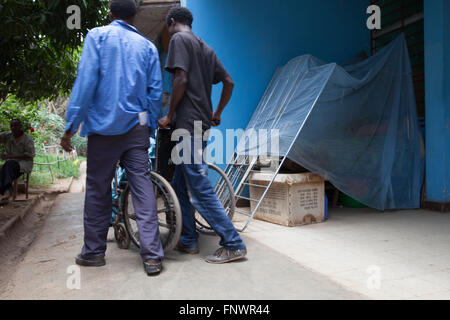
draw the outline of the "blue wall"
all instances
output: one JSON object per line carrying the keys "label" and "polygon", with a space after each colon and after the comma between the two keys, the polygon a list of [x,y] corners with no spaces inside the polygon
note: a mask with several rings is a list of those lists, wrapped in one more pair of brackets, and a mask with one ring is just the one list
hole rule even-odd
{"label": "blue wall", "polygon": [[[186,0],[186,6],[193,12],[194,18],[193,31],[213,48],[229,72],[236,84],[233,97],[223,116],[221,129],[230,128],[245,128],[277,66],[287,63],[291,58],[308,53],[330,62],[343,62],[363,50],[370,54],[370,33],[366,26],[367,15],[366,11],[370,1],[366,0],[222,0]],[[217,105],[221,87],[214,89],[214,105]]]}
{"label": "blue wall", "polygon": [[424,1],[425,29],[425,57],[426,101],[426,177],[427,181],[426,186],[426,196],[427,200],[439,202],[450,202],[450,174],[449,170],[450,166],[450,1],[446,0]]}
{"label": "blue wall", "polygon": [[[232,100],[224,113],[222,129],[229,128],[244,128],[271,78],[276,67],[301,54],[309,53],[326,61],[341,62],[362,50],[370,51],[370,34],[366,27],[366,10],[370,0],[186,0],[186,5],[194,14],[194,32],[212,46],[234,79],[237,86]],[[442,202],[450,202],[450,32],[450,0],[426,0],[424,4],[425,23],[426,123],[427,191],[426,196],[427,200]],[[217,105],[220,89],[215,88],[213,104]]]}

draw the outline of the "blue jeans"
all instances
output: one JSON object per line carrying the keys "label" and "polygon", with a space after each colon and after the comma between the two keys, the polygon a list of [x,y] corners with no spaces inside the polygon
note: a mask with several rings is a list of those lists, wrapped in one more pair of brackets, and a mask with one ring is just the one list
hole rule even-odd
{"label": "blue jeans", "polygon": [[[203,163],[199,164],[194,164],[193,153],[191,152],[191,164],[182,163],[176,167],[172,184],[174,188],[181,206],[183,220],[181,237],[179,243],[184,247],[191,248],[196,247],[199,235],[196,230],[195,215],[195,208],[221,239],[220,246],[233,250],[247,248],[237,231],[228,217],[220,201],[215,193],[210,181],[207,176],[208,168],[207,164]],[[206,143],[202,143],[202,150],[206,148]],[[191,203],[189,195],[191,196],[192,203]]]}

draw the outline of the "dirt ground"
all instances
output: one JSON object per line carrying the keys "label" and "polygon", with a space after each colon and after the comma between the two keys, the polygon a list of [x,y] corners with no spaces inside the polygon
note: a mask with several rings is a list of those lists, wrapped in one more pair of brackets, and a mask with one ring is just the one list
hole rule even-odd
{"label": "dirt ground", "polygon": [[[10,232],[0,240],[0,299],[234,299],[275,299],[284,298],[359,299],[363,297],[345,289],[322,276],[303,268],[288,258],[250,239],[244,239],[251,249],[246,260],[242,263],[237,263],[219,266],[203,262],[204,257],[217,249],[219,238],[210,236],[202,236],[201,245],[201,253],[197,256],[183,255],[174,251],[167,252],[162,275],[156,279],[148,277],[144,272],[138,249],[123,250],[118,248],[111,229],[108,238],[108,249],[107,266],[99,269],[82,269],[82,290],[72,290],[67,288],[67,267],[74,264],[74,257],[78,254],[83,242],[83,224],[82,211],[84,195],[85,163],[81,169],[81,177],[73,181],[65,194],[46,196],[33,208],[34,210],[12,228]],[[208,283],[208,286],[192,286],[193,283]],[[268,282],[267,274],[272,274]]]}
{"label": "dirt ground", "polygon": [[[9,279],[16,269],[16,267],[23,259],[24,255],[39,233],[55,199],[56,194],[41,196],[39,200],[35,194],[31,200],[36,205],[32,210],[16,223],[13,227],[8,229],[0,238],[0,287],[2,287]],[[0,217],[4,220],[6,216],[18,215],[20,211],[25,209],[29,202],[20,202],[18,203],[10,204],[8,208],[0,208]]]}
{"label": "dirt ground", "polygon": [[[83,243],[83,207],[84,193],[65,193],[57,196],[41,230],[24,256],[14,268],[14,273],[9,275],[9,282],[4,286],[0,286],[0,299],[85,299],[92,300],[117,299],[184,300],[188,299],[215,300],[243,299],[247,300],[274,299],[361,299],[365,297],[354,293],[331,281],[326,277],[306,269],[289,258],[243,235],[245,241],[249,249],[247,259],[228,264],[218,265],[206,263],[203,259],[218,248],[220,239],[216,236],[201,236],[198,255],[187,255],[174,251],[166,252],[163,271],[158,277],[149,277],[145,274],[138,248],[131,246],[129,250],[120,249],[114,239],[113,230],[109,232],[105,266],[100,268],[81,268],[75,265],[75,256],[79,253]],[[75,270],[80,286],[73,287],[71,270]]]}
{"label": "dirt ground", "polygon": [[37,188],[29,187],[29,197],[27,200],[23,192],[19,193],[15,201],[10,201],[8,204],[0,205],[0,231],[7,222],[15,216],[21,215],[26,210],[28,206],[32,205],[38,197],[45,195],[62,193],[66,192],[72,184],[72,178],[68,178],[64,179],[59,179],[52,185],[48,187],[42,188]]}
{"label": "dirt ground", "polygon": [[58,194],[67,192],[72,183],[73,178],[59,179],[52,185],[44,188],[29,188],[29,198],[25,199],[25,194],[21,193],[17,197],[16,201],[12,201],[7,204],[0,206],[0,287],[2,287],[14,272],[17,265],[22,261],[25,254],[41,229],[46,218],[50,211],[54,201]]}

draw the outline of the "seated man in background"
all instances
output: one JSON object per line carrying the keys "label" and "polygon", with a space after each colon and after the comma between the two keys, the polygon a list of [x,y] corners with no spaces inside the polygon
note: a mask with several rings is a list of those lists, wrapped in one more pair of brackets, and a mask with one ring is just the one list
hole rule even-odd
{"label": "seated man in background", "polygon": [[33,166],[33,159],[35,155],[35,149],[32,137],[24,132],[22,122],[17,119],[13,119],[10,123],[11,132],[6,132],[0,133],[0,142],[5,146],[5,153],[1,155],[1,158],[6,161],[0,170],[0,193],[3,197],[1,200],[2,203],[8,202],[11,195],[13,181],[19,177],[23,173],[31,173]]}

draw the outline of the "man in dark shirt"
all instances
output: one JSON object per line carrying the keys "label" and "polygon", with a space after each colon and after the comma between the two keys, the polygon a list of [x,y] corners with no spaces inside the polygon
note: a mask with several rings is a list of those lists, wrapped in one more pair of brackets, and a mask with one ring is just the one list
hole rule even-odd
{"label": "man in dark shirt", "polygon": [[[198,245],[198,234],[195,227],[195,208],[221,238],[220,247],[214,254],[207,257],[206,261],[212,263],[224,263],[244,258],[246,254],[246,246],[233,225],[216,195],[206,174],[207,166],[203,160],[203,152],[206,146],[206,142],[202,138],[205,131],[220,124],[221,113],[231,98],[234,84],[231,78],[214,52],[208,45],[194,35],[191,28],[193,20],[191,12],[187,8],[176,7],[171,10],[167,17],[167,25],[172,36],[165,68],[174,75],[170,108],[166,117],[159,120],[159,126],[165,128],[171,125],[178,130],[182,129],[186,134],[181,138],[189,139],[190,149],[182,152],[190,152],[189,160],[177,165],[173,180],[173,184],[182,208],[183,220],[182,233],[177,248],[181,252],[195,254],[199,252]],[[212,85],[223,81],[223,91],[218,107],[214,113],[211,100]],[[198,154],[202,155],[199,162]]]}

